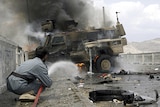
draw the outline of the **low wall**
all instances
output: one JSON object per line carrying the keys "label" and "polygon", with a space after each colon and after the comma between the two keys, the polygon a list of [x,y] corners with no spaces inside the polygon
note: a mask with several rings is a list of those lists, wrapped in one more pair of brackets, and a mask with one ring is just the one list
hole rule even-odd
{"label": "low wall", "polygon": [[117,58],[119,59],[117,59],[120,64],[121,68],[127,70],[125,71],[129,71],[131,73],[160,73],[160,52],[155,52],[153,53],[147,53],[131,54],[122,54]]}
{"label": "low wall", "polygon": [[11,41],[10,41],[5,38],[1,36],[0,37],[0,93],[4,92],[6,89],[6,78],[10,73],[12,71],[16,68],[16,46],[17,48],[16,44]]}

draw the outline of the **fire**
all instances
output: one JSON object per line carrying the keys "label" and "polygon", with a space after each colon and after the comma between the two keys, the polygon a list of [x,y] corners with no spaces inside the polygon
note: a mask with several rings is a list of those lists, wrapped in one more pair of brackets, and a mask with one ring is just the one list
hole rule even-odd
{"label": "fire", "polygon": [[86,64],[82,63],[77,63],[76,65],[81,68],[82,67]]}
{"label": "fire", "polygon": [[85,68],[85,64],[83,63],[77,63],[76,65],[79,69],[80,72],[81,70],[82,72],[83,68]]}

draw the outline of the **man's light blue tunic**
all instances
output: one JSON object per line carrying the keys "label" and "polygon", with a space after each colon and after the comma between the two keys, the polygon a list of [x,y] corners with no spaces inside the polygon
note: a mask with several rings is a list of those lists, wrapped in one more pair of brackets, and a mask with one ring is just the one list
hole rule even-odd
{"label": "man's light blue tunic", "polygon": [[15,71],[16,72],[20,74],[25,76],[30,79],[33,80],[31,83],[27,83],[29,82],[27,81],[26,80],[19,77],[17,77],[13,75],[11,75],[8,79],[8,83],[11,85],[7,89],[17,94],[22,94],[29,91],[34,90],[35,94],[37,93],[40,86],[43,85],[45,87],[50,87],[52,85],[52,81],[49,77],[48,75],[48,71],[47,67],[42,61],[40,58],[36,57],[36,58],[28,60],[21,64]]}

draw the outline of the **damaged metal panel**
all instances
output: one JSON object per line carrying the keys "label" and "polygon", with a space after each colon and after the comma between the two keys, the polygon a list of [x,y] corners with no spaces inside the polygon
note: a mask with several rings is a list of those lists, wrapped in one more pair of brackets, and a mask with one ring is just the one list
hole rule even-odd
{"label": "damaged metal panel", "polygon": [[97,90],[95,91],[89,92],[89,99],[93,101],[93,102],[100,101],[113,101],[113,99],[117,99],[121,101],[124,101],[124,104],[128,103],[129,104],[133,103],[134,99],[134,93],[128,91],[122,90]]}

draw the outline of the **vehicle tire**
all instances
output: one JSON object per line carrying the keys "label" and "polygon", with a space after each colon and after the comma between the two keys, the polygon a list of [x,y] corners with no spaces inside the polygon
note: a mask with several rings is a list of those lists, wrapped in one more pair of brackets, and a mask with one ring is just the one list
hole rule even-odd
{"label": "vehicle tire", "polygon": [[108,55],[100,55],[102,56],[98,57],[95,63],[95,65],[97,72],[111,72],[113,67],[113,62],[110,56]]}

